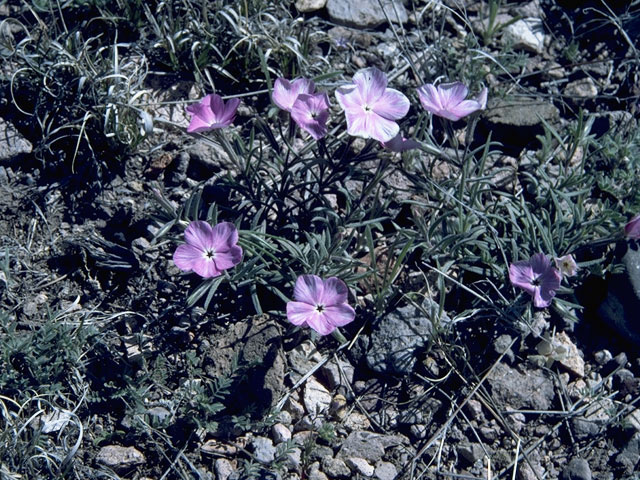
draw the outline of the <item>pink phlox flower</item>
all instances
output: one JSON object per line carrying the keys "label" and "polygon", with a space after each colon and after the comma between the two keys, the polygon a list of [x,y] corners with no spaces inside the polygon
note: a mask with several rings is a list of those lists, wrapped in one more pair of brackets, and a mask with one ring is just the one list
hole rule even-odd
{"label": "pink phlox flower", "polygon": [[275,80],[272,96],[272,100],[278,107],[289,112],[291,112],[295,102],[300,94],[307,94],[312,95],[315,91],[315,85],[313,81],[305,78],[297,78],[291,81],[289,81],[283,78],[279,78]]}
{"label": "pink phlox flower", "polygon": [[235,98],[230,99],[225,103],[219,95],[215,94],[209,94],[202,99],[198,103],[187,106],[186,110],[192,117],[186,132],[193,133],[197,133],[226,127],[233,123],[240,100]]}
{"label": "pink phlox flower", "polygon": [[354,320],[356,311],[347,303],[348,290],[346,284],[336,277],[330,277],[324,280],[315,275],[301,275],[296,281],[294,292],[294,301],[288,302],[286,308],[288,320],[293,324],[299,326],[307,326],[313,329],[321,335],[328,335],[338,327],[343,326]]}
{"label": "pink phlox flower", "polygon": [[631,239],[640,240],[640,214],[637,214],[625,225],[624,230],[627,237]]}
{"label": "pink phlox flower", "polygon": [[407,114],[411,104],[406,96],[395,89],[387,88],[387,80],[386,75],[375,67],[365,69],[359,70],[353,77],[353,83],[337,89],[335,95],[346,116],[347,131],[350,135],[365,138],[372,138],[381,142],[390,142],[399,132],[399,125],[395,122]]}
{"label": "pink phlox flower", "polygon": [[173,256],[174,263],[181,270],[187,272],[194,272],[204,278],[209,278],[218,276],[225,270],[232,268],[241,261],[243,252],[241,247],[237,245],[238,237],[237,229],[232,223],[226,222],[219,223],[213,227],[205,221],[192,221],[185,231],[185,244],[178,246]]}
{"label": "pink phlox flower", "polygon": [[555,258],[555,263],[556,267],[563,276],[571,277],[576,275],[578,270],[578,266],[572,254],[568,254],[561,257]]}
{"label": "pink phlox flower", "polygon": [[486,87],[482,89],[476,98],[465,100],[468,93],[468,89],[462,82],[455,82],[453,83],[446,83],[436,86],[432,84],[426,84],[417,89],[418,95],[421,103],[426,110],[441,117],[454,121],[458,120],[476,111],[485,109],[487,100],[488,91]]}
{"label": "pink phlox flower", "polygon": [[326,124],[329,117],[329,99],[326,93],[307,94],[299,94],[293,105],[291,112],[291,116],[298,126],[309,133],[316,141],[322,138],[327,134],[327,128]]}
{"label": "pink phlox flower", "polygon": [[519,261],[511,264],[509,268],[509,277],[512,284],[521,288],[528,292],[533,298],[534,305],[539,308],[548,307],[555,295],[555,291],[559,288],[562,277],[560,273],[551,263],[547,256],[542,253],[537,253],[530,257],[529,261]]}
{"label": "pink phlox flower", "polygon": [[420,145],[418,142],[410,138],[408,139],[404,137],[399,132],[394,138],[387,142],[381,142],[382,146],[387,149],[398,153],[414,149],[419,147]]}

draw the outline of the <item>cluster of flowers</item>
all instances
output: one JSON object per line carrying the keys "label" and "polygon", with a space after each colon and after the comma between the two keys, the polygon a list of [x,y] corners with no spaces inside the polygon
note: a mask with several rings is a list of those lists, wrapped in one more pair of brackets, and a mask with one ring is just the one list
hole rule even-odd
{"label": "cluster of flowers", "polygon": [[[385,73],[374,67],[358,71],[353,77],[352,83],[338,88],[334,94],[346,117],[347,131],[350,135],[379,141],[387,148],[394,151],[404,151],[418,146],[417,142],[403,138],[397,121],[408,113],[410,106],[409,99],[400,91],[387,87],[388,82]],[[281,109],[288,112],[297,125],[317,140],[324,138],[328,131],[330,101],[326,92],[316,92],[314,81],[304,78],[297,78],[291,81],[279,77],[274,84],[272,100]],[[461,81],[437,85],[426,84],[416,90],[423,108],[434,114],[455,121],[486,107],[487,89],[483,89],[476,99],[467,99],[468,89]],[[191,106],[186,110],[194,116],[187,132],[197,132],[225,127],[233,121],[240,100],[232,99],[226,103],[217,95],[208,95],[199,103]]]}

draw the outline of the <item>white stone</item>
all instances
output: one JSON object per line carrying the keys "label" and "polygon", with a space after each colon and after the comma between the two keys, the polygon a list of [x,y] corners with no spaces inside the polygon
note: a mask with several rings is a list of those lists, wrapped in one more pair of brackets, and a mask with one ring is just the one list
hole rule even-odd
{"label": "white stone", "polygon": [[373,466],[368,463],[365,459],[356,457],[350,457],[346,459],[346,463],[349,467],[363,475],[369,477],[373,476],[375,470]]}
{"label": "white stone", "polygon": [[544,41],[545,37],[542,20],[538,18],[530,18],[521,19],[506,27],[503,34],[502,42],[512,44],[514,48],[530,51],[534,53],[542,53],[544,46]]}
{"label": "white stone", "polygon": [[322,412],[328,409],[331,402],[331,395],[327,389],[314,378],[312,377],[306,382],[305,387],[303,400],[307,413],[314,414]]}

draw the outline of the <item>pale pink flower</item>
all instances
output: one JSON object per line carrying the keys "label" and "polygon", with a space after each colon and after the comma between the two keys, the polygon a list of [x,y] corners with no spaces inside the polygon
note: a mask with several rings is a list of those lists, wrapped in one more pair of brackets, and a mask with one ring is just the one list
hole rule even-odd
{"label": "pale pink flower", "polygon": [[631,239],[640,240],[640,214],[635,215],[625,226],[624,230],[627,237]]}
{"label": "pale pink flower", "polygon": [[555,291],[559,288],[562,277],[560,273],[556,268],[552,266],[550,260],[542,253],[532,255],[528,261],[519,261],[510,265],[509,270],[509,277],[512,284],[521,288],[528,292],[533,298],[534,305],[539,308],[548,307],[555,295]]}
{"label": "pale pink flower", "polygon": [[394,138],[387,142],[381,142],[382,146],[394,152],[398,152],[398,153],[418,148],[420,145],[416,140],[404,138],[400,132]]}
{"label": "pale pink flower", "polygon": [[555,258],[555,263],[556,267],[560,272],[564,276],[571,277],[576,275],[578,267],[573,255],[569,254],[561,257]]}
{"label": "pale pink flower", "polygon": [[237,229],[232,223],[226,222],[219,223],[214,227],[204,221],[192,221],[185,231],[185,244],[178,246],[173,256],[174,263],[181,270],[187,272],[194,272],[204,278],[209,278],[218,276],[225,270],[232,268],[241,261],[243,252],[241,247],[237,245],[238,237]]}
{"label": "pale pink flower", "polygon": [[283,78],[279,78],[275,80],[272,96],[272,100],[278,107],[291,113],[291,111],[295,102],[300,94],[313,94],[315,91],[315,85],[313,81],[305,78],[297,78],[291,81],[291,82]]}
{"label": "pale pink flower", "polygon": [[384,73],[374,67],[360,70],[353,76],[353,83],[337,89],[335,94],[338,101],[345,113],[347,124],[347,131],[350,135],[365,138],[372,138],[381,142],[390,142],[399,132],[399,125],[395,122],[407,114],[410,104],[408,98],[403,94],[395,89],[387,88],[387,79]]}
{"label": "pale pink flower", "polygon": [[329,117],[329,98],[325,92],[313,94],[299,94],[291,110],[291,117],[299,127],[306,131],[316,140],[323,138],[327,133],[327,128],[326,124]]}
{"label": "pale pink flower", "polygon": [[431,113],[450,120],[456,121],[476,111],[485,109],[487,100],[488,91],[486,87],[482,89],[477,98],[473,99],[465,100],[468,93],[468,89],[462,82],[455,82],[453,83],[447,83],[436,86],[432,84],[425,84],[417,90],[420,101],[424,108]]}
{"label": "pale pink flower", "polygon": [[321,335],[327,335],[333,332],[336,328],[347,324],[354,320],[356,311],[347,303],[348,291],[346,284],[336,277],[331,277],[324,280],[315,275],[301,275],[296,282],[294,290],[294,301],[288,302],[286,308],[288,319],[293,325],[310,327]]}
{"label": "pale pink flower", "polygon": [[230,99],[225,103],[219,95],[215,94],[211,94],[206,96],[198,103],[190,105],[186,107],[187,112],[193,116],[187,129],[188,133],[197,133],[226,127],[233,123],[240,100],[238,99]]}

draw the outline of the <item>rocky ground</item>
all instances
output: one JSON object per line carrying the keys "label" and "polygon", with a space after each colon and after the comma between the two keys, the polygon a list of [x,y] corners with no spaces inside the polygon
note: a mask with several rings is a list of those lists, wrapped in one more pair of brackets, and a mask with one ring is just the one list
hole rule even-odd
{"label": "rocky ground", "polygon": [[[199,282],[176,268],[171,259],[180,232],[164,235],[161,197],[172,206],[181,207],[196,186],[214,184],[229,168],[221,151],[169,125],[153,148],[128,151],[126,159],[94,182],[83,183],[95,173],[71,173],[60,164],[43,162],[43,149],[5,95],[0,122],[0,289],[5,374],[0,382],[0,420],[6,452],[0,455],[1,479],[33,478],[48,469],[36,453],[19,461],[22,445],[41,445],[56,465],[57,478],[206,479],[274,478],[309,480],[364,478],[383,480],[431,478],[602,479],[639,479],[640,466],[640,325],[637,321],[640,293],[638,244],[620,239],[606,247],[587,245],[617,266],[600,275],[586,275],[575,294],[577,323],[556,310],[535,310],[530,319],[513,310],[509,321],[481,308],[466,312],[464,290],[451,284],[457,299],[441,303],[438,295],[422,295],[420,301],[394,303],[380,318],[371,318],[371,300],[364,291],[357,299],[360,324],[346,330],[347,345],[294,329],[270,307],[257,315],[247,294],[221,287],[206,310],[201,302],[189,308],[184,300]],[[470,35],[493,37],[495,68],[478,73],[493,92],[512,82],[517,96],[491,96],[474,134],[500,143],[500,154],[488,170],[494,189],[514,192],[523,188],[548,124],[563,132],[582,110],[591,114],[590,134],[600,137],[612,131],[623,136],[636,129],[640,93],[639,16],[638,5],[591,3],[578,10],[558,1],[501,4],[492,33],[485,2],[396,2],[324,0],[297,0],[288,11],[325,40],[310,48],[332,47],[332,69],[349,71],[373,65],[405,75],[402,39],[463,49]],[[191,81],[169,78],[170,88],[149,87],[165,103],[157,104],[154,116],[184,128],[188,122],[181,104],[170,104],[171,99],[199,98],[202,88]],[[406,188],[406,177],[389,177],[384,194],[395,195]],[[202,203],[224,202],[225,192],[211,188],[202,193]],[[448,179],[460,174],[453,166],[441,165],[434,178]],[[436,278],[405,274],[405,286],[428,283]],[[260,109],[248,100],[239,115],[241,123]],[[401,196],[392,213],[398,223],[406,215]],[[5,19],[26,14],[14,5],[3,13]],[[25,397],[50,381],[50,393]],[[71,155],[74,142],[61,146],[60,155]]]}

